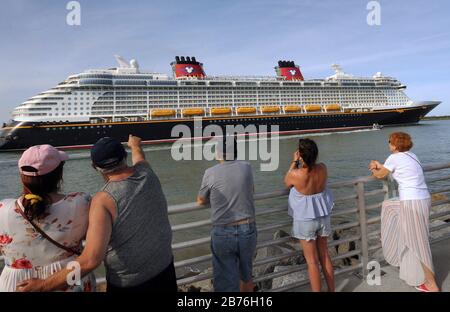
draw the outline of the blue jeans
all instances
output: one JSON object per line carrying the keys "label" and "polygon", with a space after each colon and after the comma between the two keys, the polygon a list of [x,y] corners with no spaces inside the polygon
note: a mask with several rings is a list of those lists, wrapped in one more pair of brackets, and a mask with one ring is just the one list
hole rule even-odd
{"label": "blue jeans", "polygon": [[257,239],[257,233],[255,223],[224,226],[214,226],[211,233],[211,245],[214,281],[213,279],[214,290],[217,292],[240,292],[240,281],[249,282],[252,278],[253,258],[255,254]]}

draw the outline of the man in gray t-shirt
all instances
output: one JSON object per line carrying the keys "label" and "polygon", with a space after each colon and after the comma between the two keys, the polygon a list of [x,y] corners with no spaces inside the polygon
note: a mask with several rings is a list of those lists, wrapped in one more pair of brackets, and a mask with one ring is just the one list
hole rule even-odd
{"label": "man in gray t-shirt", "polygon": [[212,221],[213,225],[226,225],[236,221],[242,220],[247,218],[254,219],[255,212],[253,198],[253,178],[251,165],[248,162],[236,160],[225,161],[221,160],[220,163],[206,170],[203,179],[199,193],[199,197],[209,199],[212,211]]}
{"label": "man in gray t-shirt", "polygon": [[253,195],[254,191],[253,175],[251,166],[248,162],[236,160],[237,150],[236,140],[231,136],[224,140],[217,140],[217,154],[218,164],[206,170],[202,182],[197,200],[199,204],[205,204],[209,202],[211,206],[213,227],[211,237],[211,246],[213,258],[214,284],[215,291],[228,291],[232,292],[253,290],[252,273],[252,263],[256,247],[257,236],[255,222],[255,211]]}

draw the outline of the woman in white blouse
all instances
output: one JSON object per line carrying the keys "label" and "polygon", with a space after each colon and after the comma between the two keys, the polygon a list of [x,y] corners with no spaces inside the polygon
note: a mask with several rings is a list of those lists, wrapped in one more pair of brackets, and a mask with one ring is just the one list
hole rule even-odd
{"label": "woman in white blouse", "polygon": [[389,148],[392,153],[383,164],[375,160],[370,162],[369,168],[375,177],[381,179],[392,173],[393,178],[398,182],[400,201],[384,201],[382,209],[382,235],[383,252],[388,263],[400,267],[400,278],[410,285],[423,292],[440,291],[435,280],[431,251],[429,243],[429,215],[431,207],[431,197],[426,184],[421,164],[417,156],[410,151],[413,145],[411,138],[407,133],[397,132],[391,134],[389,138]]}

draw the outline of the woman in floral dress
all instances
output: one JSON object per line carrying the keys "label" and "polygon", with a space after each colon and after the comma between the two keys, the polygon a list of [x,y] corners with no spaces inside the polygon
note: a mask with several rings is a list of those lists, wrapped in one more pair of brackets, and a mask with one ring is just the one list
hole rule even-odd
{"label": "woman in floral dress", "polygon": [[[56,149],[49,145],[41,145],[32,147],[25,151],[19,161],[19,170],[24,192],[18,199],[5,199],[0,201],[0,250],[3,256],[5,265],[0,276],[0,291],[16,291],[21,281],[33,278],[44,279],[67,266],[76,268],[76,264],[70,262],[76,257],[87,230],[90,196],[84,193],[73,193],[66,195],[58,193],[60,183],[62,179],[64,162],[68,159],[67,154]],[[78,281],[76,271],[69,279],[65,291],[95,291],[95,277],[91,274]]]}

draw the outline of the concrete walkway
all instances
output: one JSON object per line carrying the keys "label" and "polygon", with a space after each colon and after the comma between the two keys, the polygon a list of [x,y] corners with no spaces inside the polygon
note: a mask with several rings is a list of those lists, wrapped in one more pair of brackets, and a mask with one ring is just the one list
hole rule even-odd
{"label": "concrete walkway", "polygon": [[[345,292],[419,292],[413,287],[409,286],[403,281],[399,279],[399,268],[390,266],[386,264],[387,265],[382,266],[382,270],[385,274],[381,278],[381,285],[368,285],[366,281],[361,279],[354,274],[338,276],[336,279],[336,291]],[[443,292],[450,292],[450,240],[444,240],[431,246],[437,282]],[[307,286],[298,288],[294,291],[309,291],[309,285]]]}

